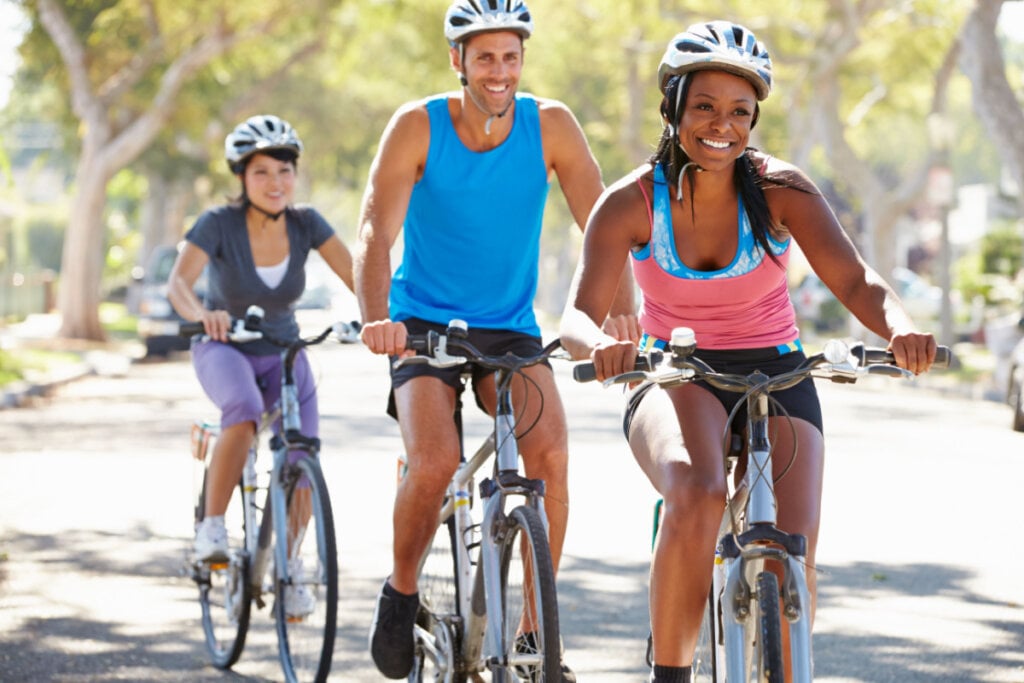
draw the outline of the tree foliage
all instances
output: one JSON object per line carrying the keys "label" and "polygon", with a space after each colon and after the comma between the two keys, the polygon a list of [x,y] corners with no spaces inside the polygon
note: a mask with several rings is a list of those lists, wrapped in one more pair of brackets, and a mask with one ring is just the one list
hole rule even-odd
{"label": "tree foliage", "polygon": [[[62,305],[68,335],[91,336],[98,330],[98,269],[103,261],[107,181],[127,166],[150,184],[138,212],[166,225],[151,229],[150,243],[180,235],[185,216],[238,190],[222,159],[222,141],[230,126],[250,115],[268,110],[293,122],[307,146],[299,168],[305,190],[343,235],[353,235],[359,197],[382,130],[395,108],[405,101],[459,87],[450,67],[441,21],[449,0],[327,0],[298,4],[274,0],[228,3],[176,0],[22,0],[33,23],[20,48],[23,63],[5,120],[46,120],[56,123],[75,168],[77,205],[72,209],[62,268],[62,290],[86,294]],[[933,149],[924,121],[938,109],[955,121],[957,133],[951,152],[959,177],[993,181],[1008,150],[989,142],[1002,124],[979,111],[979,96],[950,65],[966,19],[977,6],[997,15],[1003,0],[783,0],[767,6],[733,0],[577,0],[562,2],[533,1],[536,31],[528,43],[522,89],[565,101],[579,118],[609,183],[650,156],[661,130],[655,72],[667,40],[694,21],[726,17],[751,27],[773,54],[776,88],[764,105],[754,144],[805,167],[828,193],[872,261],[899,260],[893,250],[895,225],[919,198]],[[546,253],[556,253],[563,276],[575,257],[572,220],[555,193],[545,228]],[[1003,76],[1021,71],[1024,55],[1020,46],[1002,63]],[[178,196],[174,210],[146,202]]]}

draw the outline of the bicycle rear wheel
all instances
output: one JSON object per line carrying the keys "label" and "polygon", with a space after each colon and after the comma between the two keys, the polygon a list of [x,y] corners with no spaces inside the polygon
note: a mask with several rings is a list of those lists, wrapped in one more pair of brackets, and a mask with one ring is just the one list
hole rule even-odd
{"label": "bicycle rear wheel", "polygon": [[[193,563],[193,576],[199,588],[199,599],[202,615],[202,624],[207,648],[214,666],[223,669],[229,668],[239,659],[244,647],[251,614],[252,591],[249,582],[249,558],[245,548],[246,526],[241,482],[233,493],[225,513],[225,522],[230,546],[229,561],[225,563]],[[196,525],[203,520],[205,513],[205,496],[207,481],[205,475],[195,510]]]}
{"label": "bicycle rear wheel", "polygon": [[721,665],[718,661],[717,639],[718,631],[718,624],[717,601],[712,591],[707,600],[692,663],[692,669],[691,680],[695,683],[716,683],[716,668]]}
{"label": "bicycle rear wheel", "polygon": [[758,617],[756,622],[758,627],[756,652],[759,681],[765,681],[769,683],[783,683],[785,677],[783,667],[780,610],[780,590],[777,576],[773,572],[764,571],[757,575],[757,599]]}
{"label": "bicycle rear wheel", "polygon": [[285,478],[285,499],[287,503],[287,525],[289,538],[275,541],[288,544],[288,562],[286,567],[275,567],[275,598],[274,611],[281,663],[288,682],[325,681],[330,670],[335,640],[338,596],[338,575],[337,552],[333,514],[325,480],[317,460],[307,455],[289,466]]}
{"label": "bicycle rear wheel", "polygon": [[499,552],[503,622],[502,653],[508,667],[497,667],[493,673],[493,683],[508,683],[520,681],[538,682],[559,680],[561,655],[555,579],[550,550],[543,522],[535,509],[520,505],[511,511],[505,521],[507,526],[502,533]]}
{"label": "bicycle rear wheel", "polygon": [[416,622],[414,658],[414,666],[408,680],[412,683],[428,681],[440,683],[461,683],[466,677],[460,670],[459,644],[461,640],[461,634],[456,625],[460,621],[454,618],[458,613],[459,589],[457,579],[458,564],[455,553],[455,521],[453,515],[437,528],[430,547],[423,559],[418,580],[420,607]]}

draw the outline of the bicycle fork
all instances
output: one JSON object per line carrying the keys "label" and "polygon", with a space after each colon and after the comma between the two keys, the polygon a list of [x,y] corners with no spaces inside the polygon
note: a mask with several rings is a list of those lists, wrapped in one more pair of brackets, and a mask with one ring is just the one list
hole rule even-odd
{"label": "bicycle fork", "polygon": [[746,680],[747,670],[752,665],[747,633],[757,630],[757,626],[748,622],[753,618],[751,606],[757,598],[751,587],[770,559],[783,563],[783,578],[781,585],[782,614],[789,623],[789,646],[792,680],[796,683],[809,683],[811,679],[810,593],[807,586],[805,568],[806,538],[798,534],[789,534],[777,529],[777,505],[772,477],[771,449],[768,431],[768,395],[762,393],[748,399],[748,410],[751,416],[748,446],[749,454],[745,482],[749,497],[746,507],[746,530],[739,534],[728,534],[722,537],[719,550],[724,567],[724,588],[721,599],[727,680]]}

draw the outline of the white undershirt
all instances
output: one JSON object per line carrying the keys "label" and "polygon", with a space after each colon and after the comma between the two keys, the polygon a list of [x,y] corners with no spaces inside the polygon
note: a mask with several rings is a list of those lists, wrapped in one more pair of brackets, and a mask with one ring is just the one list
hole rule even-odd
{"label": "white undershirt", "polygon": [[280,284],[286,274],[290,258],[290,254],[285,256],[284,260],[277,265],[269,266],[256,266],[257,273],[261,279],[269,288],[274,289]]}

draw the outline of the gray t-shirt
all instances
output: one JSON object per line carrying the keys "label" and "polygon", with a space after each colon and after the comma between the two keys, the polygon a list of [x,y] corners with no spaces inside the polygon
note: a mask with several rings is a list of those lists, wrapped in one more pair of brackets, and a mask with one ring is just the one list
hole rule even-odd
{"label": "gray t-shirt", "polygon": [[[309,250],[319,248],[335,231],[316,210],[308,206],[289,207],[285,212],[290,254],[286,274],[278,286],[272,289],[258,275],[250,247],[244,209],[236,205],[227,205],[204,211],[184,238],[200,248],[210,257],[207,269],[208,284],[204,305],[212,310],[227,310],[234,318],[242,318],[250,305],[258,305],[265,310],[264,328],[271,336],[281,339],[293,339],[300,334],[293,307],[305,289],[305,265]],[[255,341],[237,345],[244,353],[255,355],[268,355],[281,352],[280,348],[264,341]]]}

